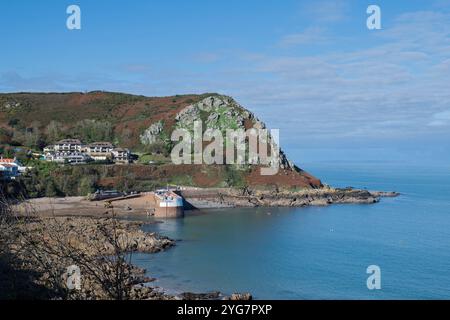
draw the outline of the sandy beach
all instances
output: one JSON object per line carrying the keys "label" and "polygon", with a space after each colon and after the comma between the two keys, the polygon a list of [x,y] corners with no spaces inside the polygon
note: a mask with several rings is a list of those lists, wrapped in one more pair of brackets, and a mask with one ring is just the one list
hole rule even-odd
{"label": "sandy beach", "polygon": [[[100,217],[109,213],[106,207],[107,201],[94,201],[86,200],[85,197],[74,197],[52,198],[47,197],[43,198],[30,199],[15,206],[19,212],[25,212],[26,207],[30,209],[34,212],[41,216],[69,216],[92,217]],[[147,214],[153,207],[152,197],[144,195],[143,196],[131,199],[119,200],[112,202],[115,213],[120,216],[129,215],[138,215],[147,216]]]}

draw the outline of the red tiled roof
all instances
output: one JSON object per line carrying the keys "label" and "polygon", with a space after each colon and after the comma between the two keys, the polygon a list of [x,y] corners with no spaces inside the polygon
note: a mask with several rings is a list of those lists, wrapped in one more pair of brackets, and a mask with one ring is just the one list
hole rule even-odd
{"label": "red tiled roof", "polygon": [[5,158],[1,158],[0,161],[0,163],[14,163],[16,160],[15,159]]}

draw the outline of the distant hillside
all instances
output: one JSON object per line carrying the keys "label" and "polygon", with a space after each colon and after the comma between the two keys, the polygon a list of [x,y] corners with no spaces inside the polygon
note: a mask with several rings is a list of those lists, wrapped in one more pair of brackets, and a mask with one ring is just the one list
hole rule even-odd
{"label": "distant hillside", "polygon": [[209,126],[223,131],[229,128],[262,128],[266,127],[257,117],[234,101],[232,98],[216,94],[188,95],[165,97],[149,97],[96,91],[87,93],[22,93],[0,94],[0,144],[4,154],[15,146],[23,146],[36,150],[63,138],[77,138],[87,143],[97,141],[110,141],[119,146],[128,148],[140,154],[141,159],[159,159],[159,165],[136,164],[116,170],[97,169],[104,173],[93,179],[92,187],[113,186],[117,180],[131,175],[136,179],[145,181],[150,180],[154,182],[188,184],[200,186],[254,186],[265,187],[270,186],[294,188],[316,188],[321,186],[321,181],[299,169],[282,154],[280,160],[281,171],[275,176],[260,176],[256,165],[237,169],[230,166],[176,166],[167,161],[171,146],[170,135],[174,128],[184,128],[192,130],[193,120],[201,120]]}
{"label": "distant hillside", "polygon": [[[199,101],[208,95],[192,95],[154,98],[117,93],[95,92],[87,93],[28,93],[0,94],[0,128],[2,128],[2,139],[0,143],[16,142],[13,136],[7,136],[25,129],[39,131],[46,143],[50,143],[63,138],[70,137],[84,139],[90,136],[81,130],[88,125],[85,120],[94,120],[98,125],[98,137],[94,136],[90,140],[105,140],[102,138],[111,138],[116,143],[124,147],[141,149],[139,135],[152,124],[161,120],[166,121],[169,125],[174,122],[175,115],[188,105]],[[91,125],[94,130],[96,125]],[[27,141],[17,141],[22,143]]]}

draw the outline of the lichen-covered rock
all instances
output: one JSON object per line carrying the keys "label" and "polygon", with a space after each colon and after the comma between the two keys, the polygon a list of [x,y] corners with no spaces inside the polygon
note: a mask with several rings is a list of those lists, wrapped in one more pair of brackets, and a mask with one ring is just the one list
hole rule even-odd
{"label": "lichen-covered rock", "polygon": [[220,292],[200,293],[184,292],[179,295],[180,299],[185,300],[215,300],[219,299],[220,295]]}
{"label": "lichen-covered rock", "polygon": [[[185,108],[176,115],[177,127],[187,129],[192,132],[194,125],[194,121],[200,121],[204,118],[203,130],[212,129],[220,130],[225,137],[226,130],[231,129],[237,130],[241,129],[244,130],[249,129],[247,124],[251,123],[253,128],[259,130],[267,129],[265,123],[261,121],[252,113],[244,108],[233,99],[226,96],[216,95],[205,98],[201,101],[191,105]],[[276,167],[287,170],[296,170],[295,166],[286,156],[284,152],[280,149],[278,157],[269,158],[266,165]],[[270,149],[274,150],[278,147],[269,132],[266,142],[270,145]]]}
{"label": "lichen-covered rock", "polygon": [[163,123],[162,121],[158,121],[150,126],[148,129],[147,128],[141,136],[140,134],[140,140],[143,145],[151,145],[158,142],[161,142],[161,134],[163,130]]}
{"label": "lichen-covered rock", "polygon": [[198,103],[197,104],[198,108],[203,111],[210,112],[221,107],[225,107],[231,104],[232,103],[232,99],[227,97],[221,96],[211,96],[206,98]]}
{"label": "lichen-covered rock", "polygon": [[205,115],[206,123],[207,128],[223,130],[230,129],[236,129],[243,128],[245,119],[250,118],[250,113],[243,108],[232,99],[232,98],[224,96],[210,96],[197,103],[196,103],[185,108],[176,115],[177,127],[181,128],[192,129],[194,121],[198,121],[202,119],[202,115]]}
{"label": "lichen-covered rock", "polygon": [[8,101],[4,103],[1,105],[2,109],[7,110],[5,111],[11,110],[17,108],[19,108],[21,105],[21,103],[14,101]]}
{"label": "lichen-covered rock", "polygon": [[176,115],[175,119],[178,123],[185,124],[190,124],[194,121],[200,118],[200,111],[197,105],[190,105],[184,109]]}
{"label": "lichen-covered rock", "polygon": [[[170,247],[174,246],[175,242],[167,237],[159,235],[155,233],[146,233],[139,229],[130,229],[125,233],[121,233],[118,237],[118,243],[124,248],[130,248],[138,252],[150,253],[154,253],[162,251]],[[108,248],[112,250],[114,248]]]}
{"label": "lichen-covered rock", "polygon": [[252,295],[249,293],[233,293],[231,296],[223,300],[243,301],[253,300],[252,299]]}

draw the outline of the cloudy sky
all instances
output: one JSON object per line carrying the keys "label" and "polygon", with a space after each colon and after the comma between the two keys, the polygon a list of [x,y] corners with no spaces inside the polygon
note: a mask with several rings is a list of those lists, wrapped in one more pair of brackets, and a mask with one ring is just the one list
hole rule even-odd
{"label": "cloudy sky", "polygon": [[[269,126],[279,128],[282,141],[289,149],[323,147],[374,149],[370,156],[375,156],[379,147],[383,145],[391,151],[407,145],[413,150],[420,146],[425,149],[431,145],[438,146],[442,154],[448,155],[450,143],[450,0],[413,1],[379,1],[343,0],[315,1],[265,0],[120,1],[33,1],[0,2],[0,37],[2,44],[0,56],[0,92],[33,91],[79,91],[102,90],[127,92],[153,96],[192,93],[215,92],[231,95],[242,104],[259,115]],[[67,30],[66,25],[66,7],[75,3],[81,7],[81,30]],[[381,7],[382,30],[368,30],[366,9],[371,3]]]}

